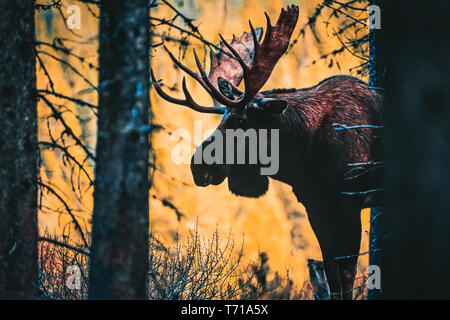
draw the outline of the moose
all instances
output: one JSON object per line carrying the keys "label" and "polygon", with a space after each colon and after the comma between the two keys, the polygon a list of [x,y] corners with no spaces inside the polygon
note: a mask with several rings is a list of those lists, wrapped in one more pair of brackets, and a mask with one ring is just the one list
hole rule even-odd
{"label": "moose", "polygon": [[[174,98],[164,91],[151,70],[154,88],[162,98],[172,103],[185,106],[199,112],[223,115],[217,130],[227,135],[227,129],[279,129],[279,171],[269,177],[290,185],[299,202],[305,206],[309,221],[320,245],[331,298],[340,299],[352,299],[353,287],[361,238],[361,209],[372,206],[370,192],[363,192],[379,183],[375,174],[359,174],[357,179],[348,179],[349,164],[373,162],[377,158],[376,135],[372,126],[381,124],[381,95],[366,83],[354,77],[345,75],[332,76],[309,88],[297,89],[278,89],[260,91],[270,76],[277,62],[286,51],[298,19],[299,7],[294,5],[282,9],[277,23],[273,26],[266,12],[267,27],[263,42],[261,28],[254,29],[250,21],[250,32],[245,32],[239,37],[234,37],[230,44],[219,33],[221,50],[217,53],[210,50],[210,71],[207,75],[194,48],[193,54],[200,73],[192,71],[179,61],[166,49],[173,63],[201,84],[213,99],[214,105],[209,107],[198,105],[192,97],[183,78],[182,87],[185,99]],[[229,190],[235,195],[254,198],[265,194],[269,186],[269,179],[257,170],[259,164],[251,164],[196,163],[193,155],[191,169],[195,184],[202,187],[221,184],[227,177]],[[198,148],[196,152],[201,152],[212,140],[207,138]],[[352,125],[360,128],[352,130],[338,130]],[[245,91],[237,88],[243,79]]]}

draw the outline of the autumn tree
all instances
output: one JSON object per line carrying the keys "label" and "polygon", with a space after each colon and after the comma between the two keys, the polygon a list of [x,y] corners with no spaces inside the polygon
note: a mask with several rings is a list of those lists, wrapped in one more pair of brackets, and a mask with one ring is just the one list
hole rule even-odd
{"label": "autumn tree", "polygon": [[100,48],[98,136],[96,159],[93,222],[89,298],[94,299],[145,299],[146,289],[148,265],[149,213],[149,122],[149,55],[150,41],[149,0],[113,1],[105,0],[100,3],[101,12],[99,44]]}
{"label": "autumn tree", "polygon": [[2,68],[0,75],[0,97],[1,101],[0,112],[0,184],[2,189],[0,193],[0,299],[32,299],[38,297],[37,264],[37,187],[38,165],[37,127],[35,52],[34,45],[34,12],[32,0],[14,1],[0,0],[0,9],[3,16],[0,22],[0,64]]}

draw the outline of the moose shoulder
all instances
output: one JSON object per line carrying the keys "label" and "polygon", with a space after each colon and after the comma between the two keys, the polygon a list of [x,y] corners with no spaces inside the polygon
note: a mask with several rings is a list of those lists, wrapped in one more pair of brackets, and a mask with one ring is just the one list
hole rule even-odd
{"label": "moose shoulder", "polygon": [[[292,6],[282,10],[276,25],[272,26],[266,13],[267,28],[264,40],[260,43],[261,28],[255,30],[250,23],[251,32],[227,42],[221,37],[221,51],[217,53],[211,52],[211,69],[207,76],[194,50],[194,54],[200,74],[190,70],[169,53],[175,64],[201,84],[213,99],[214,105],[210,107],[200,106],[192,98],[183,79],[184,99],[173,98],[163,91],[152,72],[153,84],[159,95],[167,101],[188,107],[199,112],[223,114],[223,118],[216,131],[226,137],[238,131],[245,132],[270,130],[278,139],[267,139],[268,152],[277,153],[279,164],[274,173],[266,175],[261,174],[262,162],[228,163],[224,161],[209,163],[198,161],[196,156],[211,144],[214,139],[206,139],[192,157],[191,168],[196,185],[204,187],[212,184],[217,185],[227,179],[230,191],[238,196],[259,197],[265,193],[269,186],[269,177],[290,184],[297,199],[305,205],[311,225],[320,245],[329,286],[333,298],[351,298],[361,237],[361,209],[369,205],[370,197],[364,191],[379,184],[374,174],[359,174],[357,179],[348,179],[349,163],[369,163],[377,159],[378,153],[372,126],[381,124],[381,96],[363,81],[351,76],[335,76],[324,80],[312,87],[301,89],[279,89],[260,91],[272,72],[277,62],[286,51],[298,17],[298,6]],[[225,153],[234,152],[239,146],[226,143]],[[360,127],[355,130],[337,130],[355,125]],[[238,86],[243,79],[246,90],[241,91]],[[245,143],[245,148],[252,147]]]}
{"label": "moose shoulder", "polygon": [[[278,89],[260,92],[266,98],[273,98],[287,101],[287,107],[284,113],[277,116],[270,115],[272,126],[279,128],[280,134],[280,171],[272,177],[291,185],[297,198],[306,205],[317,196],[322,199],[325,194],[335,194],[339,197],[342,192],[364,190],[378,184],[371,175],[358,179],[357,184],[348,182],[345,177],[349,170],[348,164],[355,163],[368,162],[378,157],[378,151],[373,142],[373,130],[369,128],[362,128],[358,130],[336,130],[337,125],[368,125],[381,124],[380,110],[381,96],[364,82],[354,77],[341,75],[328,78],[313,87],[301,89]],[[361,197],[359,200],[363,208],[365,198]]]}

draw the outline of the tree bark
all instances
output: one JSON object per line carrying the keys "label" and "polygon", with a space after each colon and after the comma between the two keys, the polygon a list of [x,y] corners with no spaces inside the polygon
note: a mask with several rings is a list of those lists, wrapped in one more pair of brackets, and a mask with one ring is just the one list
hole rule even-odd
{"label": "tree bark", "polygon": [[[383,27],[383,19],[381,14],[381,29],[371,29],[369,36],[370,55],[369,74],[369,85],[382,91],[385,85],[386,67],[384,61],[384,44],[385,30]],[[370,219],[369,254],[369,265],[375,265],[380,266],[382,259],[382,252],[385,229],[385,210],[381,207],[371,208]],[[382,298],[382,291],[378,289],[372,289],[368,291],[368,300],[373,300]],[[382,14],[385,0],[370,0],[369,5],[377,5],[380,9]]]}
{"label": "tree bark", "polygon": [[389,50],[389,54],[385,56],[388,73],[386,79],[386,139],[388,155],[387,196],[388,237],[386,238],[387,248],[383,255],[381,271],[381,279],[384,297],[388,299],[405,299],[450,298],[450,209],[450,150],[449,146],[450,128],[449,86],[450,64],[450,43],[448,33],[448,18],[450,14],[450,3],[446,1],[429,1],[424,4],[418,1],[398,1],[387,1],[384,11],[384,23],[387,28],[386,37],[386,46]]}
{"label": "tree bark", "polygon": [[149,137],[149,111],[150,107],[149,90],[149,55],[150,39],[149,6],[147,0],[116,1],[102,0],[101,5],[100,30],[100,62],[98,132],[96,159],[96,177],[95,184],[89,298],[94,299],[144,299],[146,295],[148,263],[149,205],[149,154],[150,150]]}
{"label": "tree bark", "polygon": [[0,196],[0,299],[32,299],[38,297],[37,234],[37,188],[38,166],[37,125],[35,54],[34,42],[35,38],[33,0],[12,1],[0,0],[0,9],[2,16],[0,23],[0,65],[3,69],[0,73],[0,182],[1,189]]}

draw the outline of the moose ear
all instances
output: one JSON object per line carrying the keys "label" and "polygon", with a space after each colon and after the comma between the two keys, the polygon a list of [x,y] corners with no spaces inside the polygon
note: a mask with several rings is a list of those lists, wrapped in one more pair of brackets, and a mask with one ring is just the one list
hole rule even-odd
{"label": "moose ear", "polygon": [[259,105],[259,108],[265,111],[266,111],[270,112],[274,114],[279,114],[283,113],[286,109],[288,105],[287,101],[282,99],[268,98],[262,98]]}

